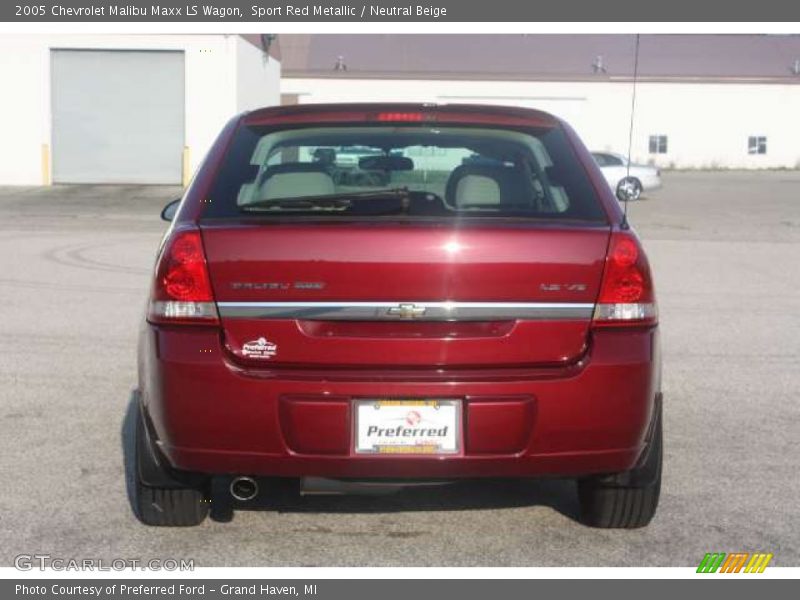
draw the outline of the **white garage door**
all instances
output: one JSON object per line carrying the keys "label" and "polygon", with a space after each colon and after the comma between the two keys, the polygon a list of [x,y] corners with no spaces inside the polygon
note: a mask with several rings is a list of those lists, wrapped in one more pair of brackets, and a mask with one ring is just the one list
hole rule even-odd
{"label": "white garage door", "polygon": [[182,153],[184,142],[184,56],[182,52],[155,51],[53,50],[52,55],[52,156],[53,181],[57,183],[121,183],[176,184],[181,183]]}

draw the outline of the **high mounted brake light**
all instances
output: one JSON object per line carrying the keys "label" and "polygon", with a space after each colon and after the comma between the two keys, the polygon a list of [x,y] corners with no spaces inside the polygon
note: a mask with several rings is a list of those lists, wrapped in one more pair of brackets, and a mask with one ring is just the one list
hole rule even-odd
{"label": "high mounted brake light", "polygon": [[195,228],[183,228],[173,232],[167,241],[156,266],[156,274],[148,311],[148,320],[155,323],[180,323],[213,324],[218,322],[218,316],[212,290],[200,232]]}
{"label": "high mounted brake light", "polygon": [[377,115],[377,121],[390,122],[421,122],[424,120],[433,120],[433,115],[428,115],[427,117],[420,112],[382,112]]}
{"label": "high mounted brake light", "polygon": [[593,321],[596,326],[652,325],[657,322],[657,308],[650,270],[647,260],[635,237],[629,233],[615,232],[611,238],[602,281],[600,294],[595,309]]}

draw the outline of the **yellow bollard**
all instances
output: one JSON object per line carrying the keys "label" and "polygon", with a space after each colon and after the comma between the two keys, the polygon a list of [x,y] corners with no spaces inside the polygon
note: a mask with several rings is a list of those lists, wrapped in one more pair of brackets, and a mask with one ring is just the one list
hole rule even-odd
{"label": "yellow bollard", "polygon": [[42,185],[49,186],[52,184],[51,178],[50,155],[50,149],[49,144],[42,144],[41,149],[41,177]]}
{"label": "yellow bollard", "polygon": [[185,188],[189,182],[191,177],[190,164],[190,150],[188,146],[184,146],[182,154],[182,184]]}

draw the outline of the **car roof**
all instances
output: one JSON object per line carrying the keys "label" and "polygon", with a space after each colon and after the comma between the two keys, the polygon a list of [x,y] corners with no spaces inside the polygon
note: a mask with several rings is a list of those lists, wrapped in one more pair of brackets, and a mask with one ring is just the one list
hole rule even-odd
{"label": "car roof", "polygon": [[627,157],[624,155],[619,153],[607,151],[591,151],[592,156],[593,155],[603,155],[612,156],[623,160],[627,160]]}

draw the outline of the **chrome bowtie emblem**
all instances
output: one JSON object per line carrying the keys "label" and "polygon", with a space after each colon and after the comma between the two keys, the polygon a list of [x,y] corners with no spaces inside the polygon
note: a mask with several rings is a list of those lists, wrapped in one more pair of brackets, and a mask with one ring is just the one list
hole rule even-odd
{"label": "chrome bowtie emblem", "polygon": [[396,316],[402,318],[416,318],[424,315],[427,308],[413,304],[399,304],[398,306],[389,308],[387,311],[387,315]]}

